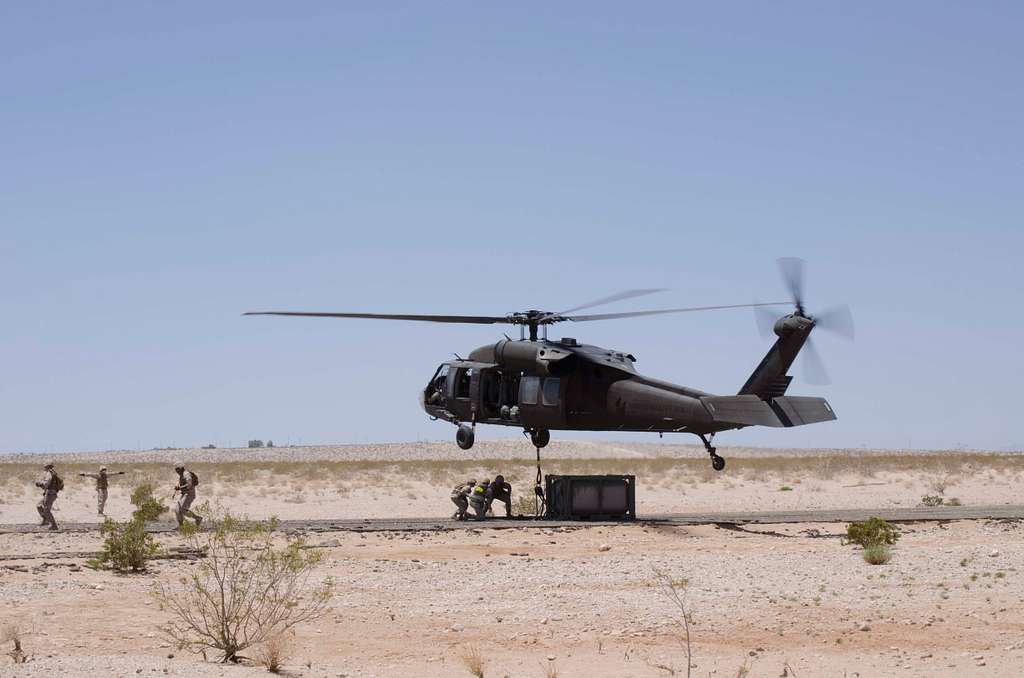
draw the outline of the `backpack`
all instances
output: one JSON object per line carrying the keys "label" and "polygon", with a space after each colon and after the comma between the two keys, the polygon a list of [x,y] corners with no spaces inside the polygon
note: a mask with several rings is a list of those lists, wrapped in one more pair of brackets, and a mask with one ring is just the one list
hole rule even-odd
{"label": "backpack", "polygon": [[54,473],[53,476],[53,486],[58,493],[64,490],[64,482],[61,477]]}
{"label": "backpack", "polygon": [[193,471],[190,470],[189,473],[191,474],[193,481],[193,487],[198,487],[200,484],[199,476]]}

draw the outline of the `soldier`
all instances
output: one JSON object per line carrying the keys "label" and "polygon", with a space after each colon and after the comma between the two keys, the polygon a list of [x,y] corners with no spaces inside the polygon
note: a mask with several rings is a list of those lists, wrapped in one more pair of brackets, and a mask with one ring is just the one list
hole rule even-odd
{"label": "soldier", "polygon": [[453,517],[457,520],[463,521],[467,519],[467,514],[469,503],[467,497],[472,493],[473,489],[476,485],[476,480],[470,480],[454,487],[451,494],[451,499],[457,507],[457,511]]}
{"label": "soldier", "polygon": [[179,477],[178,485],[174,488],[179,495],[175,509],[175,514],[179,528],[183,525],[185,517],[191,517],[195,522],[197,528],[201,525],[202,518],[189,510],[196,497],[196,488],[199,483],[198,477],[192,471],[187,471],[183,465],[179,464],[174,468]]}
{"label": "soldier", "polygon": [[63,488],[63,480],[54,472],[54,466],[51,462],[44,466],[44,475],[41,481],[34,484],[44,491],[42,499],[37,506],[37,510],[42,519],[41,525],[50,525],[49,529],[56,531],[58,527],[52,512],[53,505],[57,498],[58,494]]}
{"label": "soldier", "polygon": [[505,505],[505,510],[506,518],[511,518],[511,485],[507,483],[502,475],[497,475],[494,480],[488,487],[486,494],[486,509],[489,511],[494,500],[502,501]]}
{"label": "soldier", "polygon": [[468,501],[474,512],[476,520],[481,521],[485,519],[487,507],[486,494],[490,483],[489,479],[485,479],[474,487],[468,497]]}
{"label": "soldier", "polygon": [[92,478],[96,481],[97,505],[97,514],[103,516],[108,495],[108,483],[109,475],[124,475],[126,472],[117,472],[112,474],[108,474],[107,467],[104,466],[99,469],[99,474],[87,473],[79,473],[78,476]]}

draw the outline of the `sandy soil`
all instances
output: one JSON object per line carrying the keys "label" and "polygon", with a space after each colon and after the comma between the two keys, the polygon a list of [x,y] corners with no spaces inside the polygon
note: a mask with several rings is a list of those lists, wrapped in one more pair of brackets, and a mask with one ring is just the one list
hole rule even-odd
{"label": "sandy soil", "polygon": [[[654,568],[688,581],[685,598],[693,619],[693,652],[696,675],[734,676],[745,662],[754,676],[779,676],[787,664],[797,676],[1019,676],[1024,659],[1024,530],[1020,524],[963,523],[909,527],[888,565],[870,566],[835,537],[837,526],[805,525],[774,528],[785,537],[712,528],[662,529],[635,527],[452,533],[319,535],[327,556],[319,574],[334,576],[339,590],[325,619],[300,630],[289,671],[304,676],[469,676],[461,658],[473,646],[486,657],[486,676],[544,676],[549,664],[562,676],[663,676],[686,669],[676,610],[654,584]],[[70,675],[87,675],[100,666],[102,675],[194,672],[197,660],[174,651],[154,629],[164,616],[148,594],[155,578],[173,580],[191,565],[163,560],[151,575],[126,577],[74,567],[81,560],[52,554],[95,549],[98,540],[90,535],[0,535],[0,552],[11,555],[51,554],[35,559],[4,560],[4,565],[25,565],[25,572],[4,568],[0,577],[2,617],[30,629],[24,642],[30,652],[54,657],[22,668],[5,665],[1,675]],[[240,671],[207,665],[199,675],[249,675]]]}
{"label": "sandy soil", "polygon": [[[909,525],[887,565],[871,566],[838,539],[842,525],[797,525],[734,531],[712,527],[658,528],[635,525],[612,528],[476,530],[441,533],[310,534],[326,555],[316,575],[333,577],[338,585],[327,616],[300,629],[288,671],[303,676],[470,676],[462,658],[474,647],[484,655],[487,677],[686,675],[678,612],[655,584],[655,569],[687,583],[684,596],[693,620],[693,673],[698,676],[736,676],[745,665],[751,676],[1020,676],[1024,657],[1024,524],[988,521]],[[173,675],[248,676],[262,671],[249,667],[223,667],[174,650],[155,628],[166,617],[148,594],[156,580],[174,581],[195,566],[183,561],[158,561],[151,573],[129,577],[83,568],[84,556],[101,545],[96,534],[0,534],[0,625],[18,623],[34,661],[17,668],[0,655],[0,676]],[[736,454],[723,474],[713,473],[703,458],[677,459],[641,455],[552,459],[549,471],[637,472],[640,512],[917,505],[925,493],[959,498],[965,504],[1021,503],[1024,460],[1013,455],[870,455],[868,464],[849,455],[783,457],[778,452],[746,458]],[[533,472],[526,460],[490,457],[476,461],[343,459],[315,463],[267,457],[262,463],[199,462],[203,495],[253,517],[445,516],[450,512],[448,489],[459,478],[503,470],[528,492]],[[39,470],[37,464],[8,458],[0,491],[0,522],[35,522],[35,494],[24,487]],[[130,461],[131,476],[113,480],[109,513],[128,516],[127,490],[140,480],[173,481],[164,461]],[[58,500],[58,520],[88,520],[96,517],[91,488],[83,479]],[[66,477],[98,461],[91,458],[60,464]],[[166,545],[179,544],[181,536],[161,535]]]}

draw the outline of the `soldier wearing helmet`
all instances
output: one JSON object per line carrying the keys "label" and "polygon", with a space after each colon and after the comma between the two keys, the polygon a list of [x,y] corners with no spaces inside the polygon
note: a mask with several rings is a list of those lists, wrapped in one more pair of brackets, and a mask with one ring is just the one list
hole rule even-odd
{"label": "soldier wearing helmet", "polygon": [[41,481],[35,483],[36,486],[43,490],[43,496],[41,500],[37,505],[37,511],[41,517],[43,526],[49,524],[49,529],[56,531],[58,527],[52,512],[53,505],[57,498],[58,494],[63,488],[63,481],[56,473],[54,469],[54,464],[48,462],[44,467],[44,475]]}
{"label": "soldier wearing helmet", "polygon": [[467,519],[467,515],[469,504],[468,496],[471,494],[476,485],[475,478],[454,487],[451,494],[451,499],[457,507],[457,510],[453,517],[457,520],[463,521]]}
{"label": "soldier wearing helmet", "polygon": [[486,516],[487,504],[486,497],[488,488],[490,484],[490,479],[484,479],[474,487],[468,497],[468,501],[474,512],[474,518],[477,520],[484,520]]}
{"label": "soldier wearing helmet", "polygon": [[185,468],[183,464],[177,464],[174,469],[178,474],[178,483],[175,487],[175,491],[179,494],[175,509],[176,520],[179,528],[183,525],[185,517],[193,518],[197,527],[201,526],[202,518],[191,511],[190,508],[196,497],[196,489],[199,483],[198,476]]}

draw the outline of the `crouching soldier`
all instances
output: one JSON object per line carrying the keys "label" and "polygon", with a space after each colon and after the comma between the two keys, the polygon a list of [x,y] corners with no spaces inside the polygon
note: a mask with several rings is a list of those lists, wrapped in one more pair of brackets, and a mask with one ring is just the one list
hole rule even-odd
{"label": "crouching soldier", "polygon": [[183,525],[185,516],[191,518],[195,521],[196,528],[200,526],[202,518],[191,511],[190,508],[196,497],[196,489],[199,483],[198,477],[194,472],[186,470],[184,466],[180,464],[174,468],[179,477],[178,485],[174,488],[179,495],[175,508],[175,514],[179,528]]}
{"label": "crouching soldier", "polygon": [[45,526],[49,524],[49,530],[57,530],[58,526],[53,515],[52,510],[53,505],[57,498],[59,492],[63,490],[64,486],[63,480],[55,473],[53,464],[49,463],[44,466],[44,475],[41,481],[34,484],[43,490],[43,497],[37,506],[37,510],[42,519],[41,525]]}
{"label": "crouching soldier", "polygon": [[505,516],[511,519],[511,485],[507,483],[502,475],[497,475],[487,488],[486,497],[486,507],[489,512],[494,499],[505,503]]}
{"label": "crouching soldier", "polygon": [[468,496],[471,494],[476,484],[476,480],[470,480],[465,483],[463,483],[454,487],[451,494],[451,499],[456,506],[457,510],[453,517],[457,520],[463,521],[467,519],[467,514],[469,506]]}
{"label": "crouching soldier", "polygon": [[97,515],[105,515],[105,506],[108,496],[108,484],[110,475],[125,475],[124,471],[109,474],[106,466],[99,468],[99,473],[78,473],[79,476],[86,477],[94,479],[96,483],[97,503]]}
{"label": "crouching soldier", "polygon": [[487,509],[487,491],[490,484],[489,480],[485,479],[474,487],[468,496],[468,501],[474,512],[474,518],[477,520],[485,520]]}

